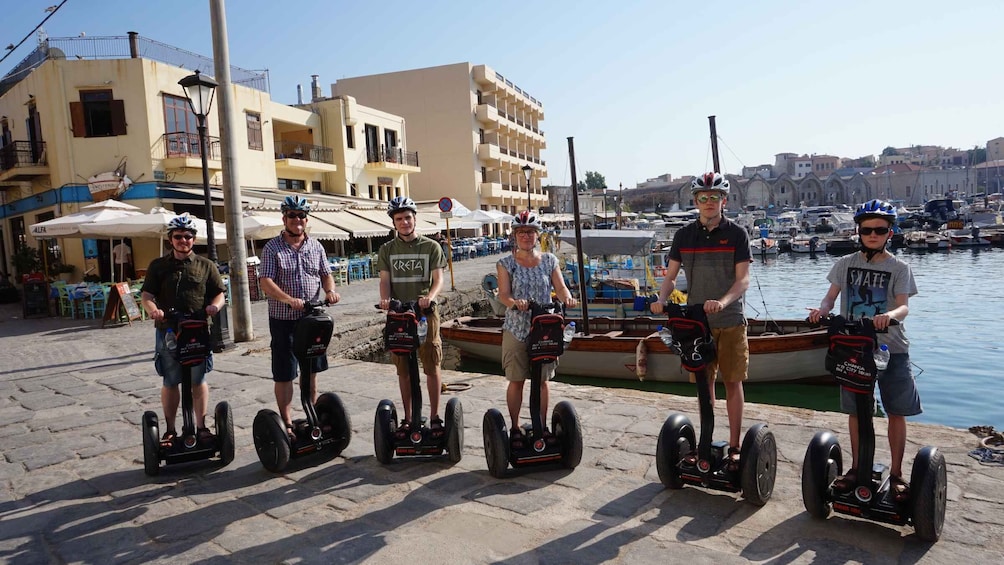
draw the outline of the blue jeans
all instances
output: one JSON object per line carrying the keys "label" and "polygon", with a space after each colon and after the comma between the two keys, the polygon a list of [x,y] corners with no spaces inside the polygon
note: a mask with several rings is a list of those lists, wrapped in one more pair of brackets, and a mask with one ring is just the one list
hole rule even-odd
{"label": "blue jeans", "polygon": [[[158,329],[155,333],[155,352],[154,363],[157,374],[163,378],[163,387],[176,387],[181,384],[183,376],[183,367],[175,357],[166,351],[164,340],[165,331]],[[202,385],[205,379],[205,374],[211,371],[213,367],[213,358],[211,351],[205,362],[191,366],[192,386]]]}
{"label": "blue jeans", "polygon": [[[922,413],[922,408],[912,371],[908,353],[891,354],[889,363],[885,371],[879,371],[877,383],[883,408],[887,415],[912,416]],[[850,414],[855,414],[854,394],[841,388],[841,411]]]}

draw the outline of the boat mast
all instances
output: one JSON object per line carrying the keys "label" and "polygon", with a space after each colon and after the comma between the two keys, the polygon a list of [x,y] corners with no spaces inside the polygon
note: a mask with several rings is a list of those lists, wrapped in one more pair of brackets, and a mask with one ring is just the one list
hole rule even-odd
{"label": "boat mast", "polygon": [[583,249],[582,240],[580,214],[578,195],[573,137],[567,137],[570,162],[572,199],[575,230],[575,235],[579,289],[579,298],[582,311],[582,326],[581,330],[585,335],[589,335],[588,299],[587,299]]}
{"label": "boat mast", "polygon": [[713,162],[713,172],[721,173],[720,167],[719,156],[717,141],[717,134],[716,130],[715,115],[708,116],[710,128],[711,145]]}

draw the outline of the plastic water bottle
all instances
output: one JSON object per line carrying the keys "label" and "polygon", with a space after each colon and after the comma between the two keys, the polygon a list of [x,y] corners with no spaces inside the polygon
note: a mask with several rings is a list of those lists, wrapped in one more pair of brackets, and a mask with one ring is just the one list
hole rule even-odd
{"label": "plastic water bottle", "polygon": [[425,342],[428,331],[428,325],[426,317],[423,316],[418,323],[417,330],[419,340],[420,344]]}
{"label": "plastic water bottle", "polygon": [[878,349],[874,351],[874,359],[877,369],[881,371],[887,368],[890,358],[890,354],[887,345],[883,344]]}
{"label": "plastic water bottle", "polygon": [[177,351],[177,341],[175,333],[173,329],[168,328],[165,334],[164,340],[166,348],[169,352],[173,353]]}
{"label": "plastic water bottle", "polygon": [[565,343],[570,343],[572,340],[576,331],[576,326],[574,321],[568,323],[564,329],[563,334],[563,339]]}
{"label": "plastic water bottle", "polygon": [[657,327],[657,332],[660,339],[664,344],[668,346],[672,346],[674,340],[670,329],[661,325]]}

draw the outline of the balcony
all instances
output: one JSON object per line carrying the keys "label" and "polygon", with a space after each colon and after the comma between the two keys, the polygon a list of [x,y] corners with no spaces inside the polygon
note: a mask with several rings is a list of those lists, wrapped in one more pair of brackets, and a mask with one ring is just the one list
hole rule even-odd
{"label": "balcony", "polygon": [[478,121],[482,123],[493,124],[499,121],[499,114],[497,109],[489,104],[478,104],[476,108],[476,116]]}
{"label": "balcony", "polygon": [[481,85],[492,86],[496,85],[496,77],[500,75],[488,67],[482,64],[483,65],[477,65],[473,67],[473,77],[475,82]]}
{"label": "balcony", "polygon": [[[164,148],[163,164],[164,170],[178,170],[188,168],[201,169],[202,164],[199,137],[198,133],[176,132],[163,134],[161,141]],[[207,166],[210,171],[218,171],[222,170],[220,158],[221,150],[219,137],[206,136],[207,154]]]}
{"label": "balcony", "polygon": [[503,190],[503,185],[499,182],[482,182],[480,185],[480,190],[482,198],[502,198]]}
{"label": "balcony", "polygon": [[283,170],[313,172],[337,172],[337,167],[334,163],[333,150],[327,147],[287,140],[275,140],[274,145],[274,153],[277,171]]}
{"label": "balcony", "polygon": [[368,146],[366,150],[367,161],[365,168],[376,172],[397,173],[416,173],[421,172],[418,153],[405,151],[400,147],[387,148],[382,144],[379,149]]}
{"label": "balcony", "polygon": [[49,175],[49,168],[47,162],[45,142],[19,141],[12,141],[6,145],[0,148],[0,181],[9,181],[28,180],[33,177]]}
{"label": "balcony", "polygon": [[499,146],[488,143],[482,143],[478,145],[478,156],[482,161],[497,162],[500,160],[500,151]]}

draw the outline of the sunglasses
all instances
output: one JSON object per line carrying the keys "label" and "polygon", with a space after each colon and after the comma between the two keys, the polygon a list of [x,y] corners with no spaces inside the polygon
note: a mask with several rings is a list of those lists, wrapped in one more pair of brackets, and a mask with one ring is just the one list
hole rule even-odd
{"label": "sunglasses", "polygon": [[718,195],[701,195],[695,199],[700,203],[714,202],[716,203],[720,201],[722,197]]}
{"label": "sunglasses", "polygon": [[533,230],[526,230],[524,231],[517,231],[515,232],[516,236],[529,237],[531,237],[537,234],[537,232]]}
{"label": "sunglasses", "polygon": [[174,234],[173,236],[172,234],[172,239],[177,240],[191,240],[195,238],[192,234]]}
{"label": "sunglasses", "polygon": [[291,219],[304,219],[308,216],[306,215],[308,214],[300,212],[298,213],[287,213],[285,217]]}
{"label": "sunglasses", "polygon": [[890,229],[889,227],[859,227],[858,231],[860,235],[868,236],[874,234],[881,235],[885,235],[889,233]]}

